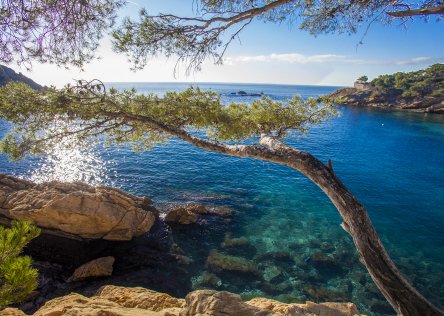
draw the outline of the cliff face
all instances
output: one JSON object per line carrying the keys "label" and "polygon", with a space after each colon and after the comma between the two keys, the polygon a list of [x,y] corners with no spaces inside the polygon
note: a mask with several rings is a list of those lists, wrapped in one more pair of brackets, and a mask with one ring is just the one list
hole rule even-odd
{"label": "cliff face", "polygon": [[20,73],[17,73],[12,69],[3,65],[0,65],[0,86],[4,86],[5,85],[9,82],[11,81],[15,81],[22,82],[27,84],[32,88],[36,90],[40,90],[44,88],[43,87],[29,78]]}
{"label": "cliff face", "polygon": [[326,97],[334,99],[336,104],[343,105],[348,105],[381,108],[395,110],[400,110],[413,112],[434,113],[444,114],[444,95],[430,95],[412,98],[404,98],[388,93],[379,93],[376,91],[367,89],[347,88],[341,88]]}

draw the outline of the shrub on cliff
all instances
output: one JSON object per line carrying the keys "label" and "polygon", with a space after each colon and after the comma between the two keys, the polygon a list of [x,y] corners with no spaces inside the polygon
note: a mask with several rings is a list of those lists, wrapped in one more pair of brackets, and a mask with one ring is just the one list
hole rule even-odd
{"label": "shrub on cliff", "polygon": [[23,301],[37,286],[37,281],[38,271],[31,267],[31,258],[28,256],[19,256],[28,242],[40,234],[40,229],[33,225],[27,222],[18,221],[14,221],[11,228],[6,228],[0,225],[0,310],[11,304]]}

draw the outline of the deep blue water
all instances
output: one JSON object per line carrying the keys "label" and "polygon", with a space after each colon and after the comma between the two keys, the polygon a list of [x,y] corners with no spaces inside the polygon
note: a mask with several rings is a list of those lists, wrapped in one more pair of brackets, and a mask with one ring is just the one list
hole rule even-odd
{"label": "deep blue water", "polygon": [[[191,271],[194,288],[209,287],[236,292],[247,298],[253,296],[267,296],[285,301],[330,300],[338,297],[353,301],[365,314],[374,315],[392,313],[358,261],[350,238],[339,226],[341,220],[335,208],[320,190],[297,171],[278,165],[255,160],[231,157],[198,149],[175,138],[166,144],[157,146],[150,151],[138,154],[125,147],[98,147],[70,152],[57,149],[47,157],[26,159],[18,163],[10,163],[5,156],[0,156],[0,171],[24,176],[39,181],[51,179],[72,180],[112,184],[138,195],[147,195],[160,205],[176,202],[194,202],[232,207],[236,213],[231,225],[210,226],[203,234],[184,234],[178,244],[194,261]],[[323,161],[332,160],[335,172],[366,207],[375,226],[387,249],[402,271],[422,293],[440,307],[444,305],[444,116],[406,113],[348,107],[341,109],[342,115],[318,126],[313,127],[308,134],[288,141],[291,145],[310,152]],[[233,238],[246,237],[256,253],[254,257],[264,275],[275,273],[279,276],[269,281],[272,288],[257,283],[249,277],[211,271],[204,265],[210,249],[231,254],[220,244],[226,233]],[[224,101],[250,102],[252,97],[233,97],[228,94],[241,90],[257,93],[261,92],[277,100],[283,100],[297,94],[307,97],[321,95],[334,91],[333,87],[268,85],[199,84],[201,88],[214,90],[224,95]],[[136,87],[138,91],[162,94],[167,90],[183,90],[188,84],[119,84],[110,84],[118,88]],[[312,261],[319,252],[332,259],[325,267],[313,266]],[[215,274],[220,282],[204,282],[204,270]],[[5,133],[9,125],[1,123],[0,134]],[[253,258],[240,249],[236,255]]]}

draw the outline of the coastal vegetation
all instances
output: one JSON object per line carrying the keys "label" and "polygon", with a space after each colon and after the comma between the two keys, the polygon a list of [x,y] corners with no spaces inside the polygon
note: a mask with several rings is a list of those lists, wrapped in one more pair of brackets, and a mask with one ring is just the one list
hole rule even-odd
{"label": "coastal vegetation", "polygon": [[420,70],[411,72],[399,72],[389,75],[381,75],[377,77],[370,82],[370,86],[375,88],[374,94],[389,96],[392,96],[396,98],[410,99],[418,97],[428,98],[429,97],[444,97],[444,64],[434,64],[424,70]]}
{"label": "coastal vegetation", "polygon": [[[95,80],[90,82],[80,81],[75,85],[59,89],[51,88],[37,92],[22,83],[9,83],[0,90],[0,117],[13,123],[14,127],[1,144],[1,150],[18,160],[28,153],[37,154],[69,137],[71,146],[82,146],[83,141],[92,139],[101,140],[105,137],[108,144],[130,143],[136,150],[145,150],[172,137],[177,137],[197,147],[226,155],[254,158],[287,166],[301,172],[317,185],[335,205],[343,220],[342,226],[351,236],[361,259],[375,283],[398,314],[405,315],[443,315],[443,313],[414,289],[393,263],[378,236],[364,207],[335,174],[331,160],[326,165],[309,153],[287,145],[285,139],[307,131],[312,126],[334,116],[337,112],[332,105],[320,103],[316,100],[296,97],[286,102],[277,102],[265,97],[249,105],[239,103],[223,104],[217,94],[192,88],[180,93],[168,92],[162,97],[138,94],[135,90],[107,90],[101,81]],[[415,15],[426,16],[444,14],[444,7],[441,1],[424,1],[416,3],[413,7],[401,2],[374,1],[351,1],[346,4],[342,1],[321,2],[284,0],[268,1],[213,1],[201,0],[200,15],[192,18],[164,14],[153,16],[142,10],[139,21],[125,20],[122,27],[114,30],[113,35],[115,51],[128,55],[135,69],[143,68],[151,58],[158,55],[173,56],[186,63],[189,71],[199,69],[205,59],[210,57],[217,63],[222,63],[224,54],[230,43],[255,19],[273,23],[291,22],[295,16],[301,17],[300,28],[314,34],[338,32],[354,32],[365,22],[370,23],[375,20],[404,19]],[[60,65],[81,67],[93,58],[100,39],[114,24],[116,10],[124,3],[120,1],[77,1],[71,6],[69,1],[23,1],[19,4],[14,1],[2,0],[0,18],[0,42],[3,48],[0,60],[6,63],[14,62],[30,67],[33,61],[51,62]],[[385,78],[375,83],[375,88],[381,91],[398,91],[400,85],[410,92],[402,97],[410,98],[427,90],[425,86],[406,77],[396,79]],[[220,262],[219,253],[213,253],[213,265]],[[195,130],[205,131],[207,136],[202,136]]]}
{"label": "coastal vegetation", "polygon": [[11,228],[6,228],[0,225],[0,310],[11,304],[20,302],[26,299],[37,286],[37,280],[38,272],[31,264],[31,258],[28,256],[21,256],[23,249],[29,242],[40,234],[40,229],[28,222],[20,221],[13,221]]}
{"label": "coastal vegetation", "polygon": [[444,64],[439,64],[430,65],[427,69],[410,72],[397,72],[393,74],[380,75],[369,82],[367,77],[363,76],[357,79],[354,88],[343,88],[336,91],[331,94],[326,98],[339,104],[347,105],[368,106],[421,112],[436,113],[444,113]]}

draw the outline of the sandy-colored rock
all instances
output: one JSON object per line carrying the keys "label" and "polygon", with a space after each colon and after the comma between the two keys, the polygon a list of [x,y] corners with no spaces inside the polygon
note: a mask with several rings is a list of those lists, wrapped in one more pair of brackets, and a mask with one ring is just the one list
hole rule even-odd
{"label": "sandy-colored rock", "polygon": [[161,311],[170,308],[183,308],[185,305],[185,300],[175,298],[167,294],[157,292],[139,287],[130,288],[108,285],[100,288],[96,294],[99,297],[116,303],[124,307],[145,309],[153,311]]}
{"label": "sandy-colored rock", "polygon": [[186,207],[179,206],[177,207],[171,208],[168,212],[165,217],[165,221],[169,223],[175,223],[185,225],[193,224],[193,223],[197,222],[198,218],[197,214],[191,210],[190,210]]}
{"label": "sandy-colored rock", "polygon": [[[103,286],[93,297],[89,298],[75,293],[49,301],[34,314],[34,316],[132,316],[223,316],[231,315],[236,316],[328,316],[349,316],[360,315],[355,305],[351,303],[327,303],[317,304],[310,302],[303,304],[285,304],[270,299],[256,298],[247,302],[243,302],[239,295],[227,292],[221,292],[210,290],[200,290],[189,293],[184,300],[175,298],[169,295],[141,288],[129,288],[114,286]],[[23,316],[24,314],[12,314],[8,316]]]}
{"label": "sandy-colored rock", "polygon": [[1,311],[0,312],[0,316],[26,316],[26,314],[22,311],[16,308],[7,308]]}
{"label": "sandy-colored rock", "polygon": [[261,316],[270,315],[270,311],[261,309],[251,305],[249,305],[242,301],[239,295],[224,291],[220,292],[209,290],[199,290],[189,293],[186,297],[186,308],[181,312],[180,316],[203,316],[209,315],[220,316],[231,315],[254,316]]}
{"label": "sandy-colored rock", "polygon": [[155,312],[137,308],[127,308],[108,300],[97,297],[88,298],[79,294],[74,293],[51,300],[45,303],[33,316],[166,316],[166,314],[162,312]]}
{"label": "sandy-colored rock", "polygon": [[108,257],[104,257],[93,260],[86,263],[82,265],[75,270],[73,274],[67,281],[70,282],[81,280],[91,277],[104,276],[108,276],[112,275],[113,269],[113,265],[115,261],[115,257],[109,256]]}
{"label": "sandy-colored rock", "polygon": [[317,304],[309,301],[304,304],[286,304],[271,299],[263,298],[255,298],[245,303],[263,310],[268,310],[279,315],[294,316],[307,316],[311,315],[326,316],[351,316],[360,315],[356,306],[352,303],[325,303]]}
{"label": "sandy-colored rock", "polygon": [[94,187],[83,183],[63,183],[55,181],[37,184],[11,176],[0,174],[0,214],[10,219],[27,220],[44,229],[59,231],[84,238],[96,239],[101,238],[109,240],[129,240],[150,230],[154,222],[157,211],[153,206],[150,199],[138,197],[118,189],[105,186]]}

